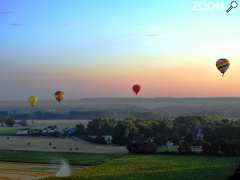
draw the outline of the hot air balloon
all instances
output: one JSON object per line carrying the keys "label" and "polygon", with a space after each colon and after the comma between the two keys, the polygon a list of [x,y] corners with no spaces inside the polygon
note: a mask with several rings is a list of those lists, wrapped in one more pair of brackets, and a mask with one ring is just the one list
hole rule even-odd
{"label": "hot air balloon", "polygon": [[216,66],[217,68],[222,74],[223,77],[225,73],[228,69],[230,65],[230,63],[227,59],[223,58],[218,60],[217,59]]}
{"label": "hot air balloon", "polygon": [[38,99],[36,96],[29,96],[28,99],[29,106],[33,108],[34,107],[37,105]]}
{"label": "hot air balloon", "polygon": [[36,106],[38,102],[38,98],[35,96],[29,96],[28,99],[29,106],[31,107],[30,112],[30,118],[32,122],[32,124],[34,124],[34,120],[32,118],[32,108]]}
{"label": "hot air balloon", "polygon": [[141,86],[137,84],[136,84],[132,86],[132,89],[136,95],[140,92],[141,88]]}
{"label": "hot air balloon", "polygon": [[59,103],[64,100],[64,92],[62,91],[56,91],[55,94],[55,98]]}

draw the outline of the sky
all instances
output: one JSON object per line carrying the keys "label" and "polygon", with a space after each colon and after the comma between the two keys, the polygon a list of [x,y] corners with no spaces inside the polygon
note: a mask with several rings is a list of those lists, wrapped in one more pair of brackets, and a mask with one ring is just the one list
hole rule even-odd
{"label": "sky", "polygon": [[[63,90],[67,99],[78,99],[88,97],[134,97],[131,86],[136,83],[143,87],[139,97],[193,97],[240,96],[240,85],[239,81],[240,73],[240,53],[239,49],[240,37],[240,7],[234,9],[227,14],[226,11],[231,1],[227,0],[168,0],[164,1],[156,0],[62,0],[0,0],[0,100],[24,100],[30,95],[35,95],[42,99],[51,99],[56,90]],[[215,67],[215,63],[220,58],[227,58],[231,63],[230,68],[223,79]]]}

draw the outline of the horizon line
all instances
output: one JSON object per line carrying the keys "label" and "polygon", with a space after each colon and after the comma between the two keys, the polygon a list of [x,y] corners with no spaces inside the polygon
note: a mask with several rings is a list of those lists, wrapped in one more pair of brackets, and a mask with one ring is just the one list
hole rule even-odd
{"label": "horizon line", "polygon": [[[185,96],[181,97],[177,96],[158,96],[154,97],[140,96],[127,96],[119,97],[121,96],[112,97],[108,97],[102,96],[104,97],[99,97],[95,96],[97,97],[92,97],[74,98],[70,98],[63,100],[66,101],[76,101],[90,99],[223,99],[228,98],[232,99],[236,98],[240,98],[240,96]],[[27,101],[27,97],[24,101],[24,99],[9,99],[3,100],[5,99],[0,100],[0,102],[18,102]],[[39,97],[39,101],[55,101],[55,99],[40,99]]]}

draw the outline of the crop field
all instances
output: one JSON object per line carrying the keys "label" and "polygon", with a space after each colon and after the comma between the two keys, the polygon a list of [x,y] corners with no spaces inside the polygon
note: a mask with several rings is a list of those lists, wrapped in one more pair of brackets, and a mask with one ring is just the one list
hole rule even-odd
{"label": "crop field", "polygon": [[17,131],[17,128],[13,127],[0,127],[0,135],[15,135]]}
{"label": "crop field", "polygon": [[[69,120],[65,119],[67,120],[34,120],[34,121],[33,125],[31,120],[27,120],[27,122],[28,126],[25,128],[37,129],[41,129],[45,128],[49,126],[54,126],[56,125],[59,129],[70,128],[76,127],[76,125],[81,123],[82,124],[85,126],[87,126],[87,125],[90,120]],[[15,135],[18,129],[21,129],[21,127],[0,127],[0,136],[3,135]],[[22,128],[24,128],[23,126]]]}
{"label": "crop field", "polygon": [[121,157],[121,154],[98,154],[76,153],[66,153],[48,152],[26,151],[18,151],[0,150],[0,180],[32,180],[37,178],[41,178],[51,176],[55,176],[60,169],[63,161],[71,164],[70,168],[72,173],[78,172],[81,169],[89,166],[93,166],[101,164],[114,158]]}
{"label": "crop field", "polygon": [[67,120],[34,120],[34,123],[32,124],[31,120],[28,120],[27,123],[29,124],[30,128],[45,128],[49,126],[53,126],[55,125],[59,128],[61,129],[66,128],[72,128],[76,126],[76,125],[81,123],[86,126],[87,124],[90,120],[71,120],[65,119]]}
{"label": "crop field", "polygon": [[[126,155],[121,157],[113,159],[101,165],[94,167],[85,168],[75,172],[73,176],[63,179],[68,180],[78,180],[76,179],[85,180],[137,180],[141,179],[148,180],[160,180],[158,179],[167,180],[226,180],[233,172],[236,167],[237,162],[231,158],[223,157],[214,157],[192,156],[180,156],[152,155]],[[49,180],[54,180],[58,178],[53,177],[47,178],[45,179]]]}
{"label": "crop field", "polygon": [[3,162],[0,162],[0,179],[3,180],[31,180],[39,177],[43,177],[53,175],[58,171],[58,166],[56,165],[41,164],[25,163],[4,162]]}
{"label": "crop field", "polygon": [[126,147],[122,146],[106,145],[100,145],[91,143],[80,139],[74,138],[64,138],[42,137],[38,137],[6,136],[0,136],[0,150],[15,150],[36,151],[58,152],[67,152],[88,153],[111,153],[109,154],[116,153],[126,153],[127,151]]}
{"label": "crop field", "polygon": [[[51,176],[55,176],[58,171],[59,171],[60,167],[60,165],[58,164],[44,164],[28,163],[24,163],[6,162],[0,162],[0,179],[3,180],[31,180],[35,179],[40,178]],[[72,173],[73,172],[75,172],[79,170],[84,167],[78,166],[71,166]]]}
{"label": "crop field", "polygon": [[68,163],[72,165],[89,166],[98,165],[115,158],[123,156],[122,154],[102,154],[82,153],[76,153],[62,152],[58,152],[28,151],[20,151],[4,150],[0,150],[0,162],[11,162],[28,163],[49,164],[58,164],[63,160],[67,161]]}
{"label": "crop field", "polygon": [[59,168],[59,163],[63,160],[69,163],[72,170],[72,176],[64,178],[66,180],[115,180],[136,180],[140,179],[149,180],[156,180],[160,179],[167,180],[211,180],[215,179],[220,180],[226,180],[226,178],[232,174],[240,160],[240,158],[224,157],[211,157],[192,155],[182,156],[184,155],[140,155],[118,154],[99,154],[59,152],[15,151],[6,151],[0,150],[0,179],[3,177],[7,177],[10,179],[15,179],[12,177],[18,177],[18,179],[34,179],[34,177],[45,177],[44,180],[55,180],[60,179],[54,176]]}

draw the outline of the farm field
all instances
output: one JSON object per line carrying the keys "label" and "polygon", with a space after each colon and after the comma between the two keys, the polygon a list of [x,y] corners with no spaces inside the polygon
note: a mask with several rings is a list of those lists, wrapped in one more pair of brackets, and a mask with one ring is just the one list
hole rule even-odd
{"label": "farm field", "polygon": [[[0,179],[3,180],[30,180],[35,179],[40,177],[44,177],[52,175],[53,176],[55,175],[59,168],[59,166],[57,165],[41,164],[27,163],[23,163],[5,162],[0,162]],[[80,167],[72,167],[73,169],[73,173],[77,168],[79,171]]]}
{"label": "farm field", "polygon": [[17,131],[17,128],[13,127],[0,127],[0,135],[15,135]]}
{"label": "farm field", "polygon": [[123,156],[123,154],[105,154],[79,153],[59,152],[50,152],[30,151],[20,151],[4,150],[0,150],[0,162],[10,162],[27,163],[48,164],[58,164],[63,160],[67,161],[68,163],[72,165],[89,166],[98,165],[110,160],[114,158],[117,158]]}
{"label": "farm field", "polygon": [[[234,162],[232,158],[216,157],[190,156],[183,156],[151,155],[126,155],[121,157],[113,159],[101,165],[94,167],[85,168],[75,172],[73,176],[63,179],[68,180],[78,180],[76,179],[85,180],[137,180],[141,179],[146,180],[160,180],[158,179],[167,180],[226,180],[233,172],[236,167],[237,162]],[[52,177],[50,178],[46,178],[46,180],[54,180],[58,178]]]}
{"label": "farm field", "polygon": [[30,128],[45,128],[49,126],[53,126],[55,125],[59,128],[61,129],[66,128],[72,128],[74,127],[78,124],[82,123],[83,125],[87,126],[87,123],[91,120],[75,120],[67,119],[65,120],[34,120],[34,124],[31,123],[31,120],[28,120],[27,123],[28,123]]}
{"label": "farm field", "polygon": [[54,174],[57,170],[57,168],[52,167],[54,166],[36,164],[24,163],[18,164],[20,163],[1,162],[0,163],[0,179],[7,180],[18,180],[16,179],[23,180],[30,180],[39,177],[43,177],[51,175],[55,175]]}
{"label": "farm field", "polygon": [[[49,126],[54,126],[56,125],[59,129],[70,128],[76,127],[76,125],[81,123],[82,124],[85,126],[87,126],[88,122],[92,120],[71,120],[65,119],[67,120],[34,120],[34,121],[33,125],[31,120],[27,120],[27,122],[28,126],[25,128],[36,129],[41,129],[45,128]],[[0,136],[3,135],[16,135],[17,130],[20,129],[21,129],[25,127],[0,127]]]}
{"label": "farm field", "polygon": [[74,138],[61,138],[45,137],[41,137],[9,136],[0,136],[0,150],[15,150],[34,151],[38,151],[59,152],[68,152],[89,153],[126,153],[127,151],[126,147],[122,146],[106,145],[100,145],[91,143],[80,139]]}
{"label": "farm field", "polygon": [[37,178],[41,178],[49,176],[55,176],[60,169],[61,169],[61,165],[64,160],[66,162],[72,165],[70,167],[72,173],[74,173],[85,167],[101,164],[114,158],[119,157],[123,155],[117,154],[98,154],[76,153],[68,153],[46,152],[22,151],[8,151],[0,150],[0,180],[32,180]]}

